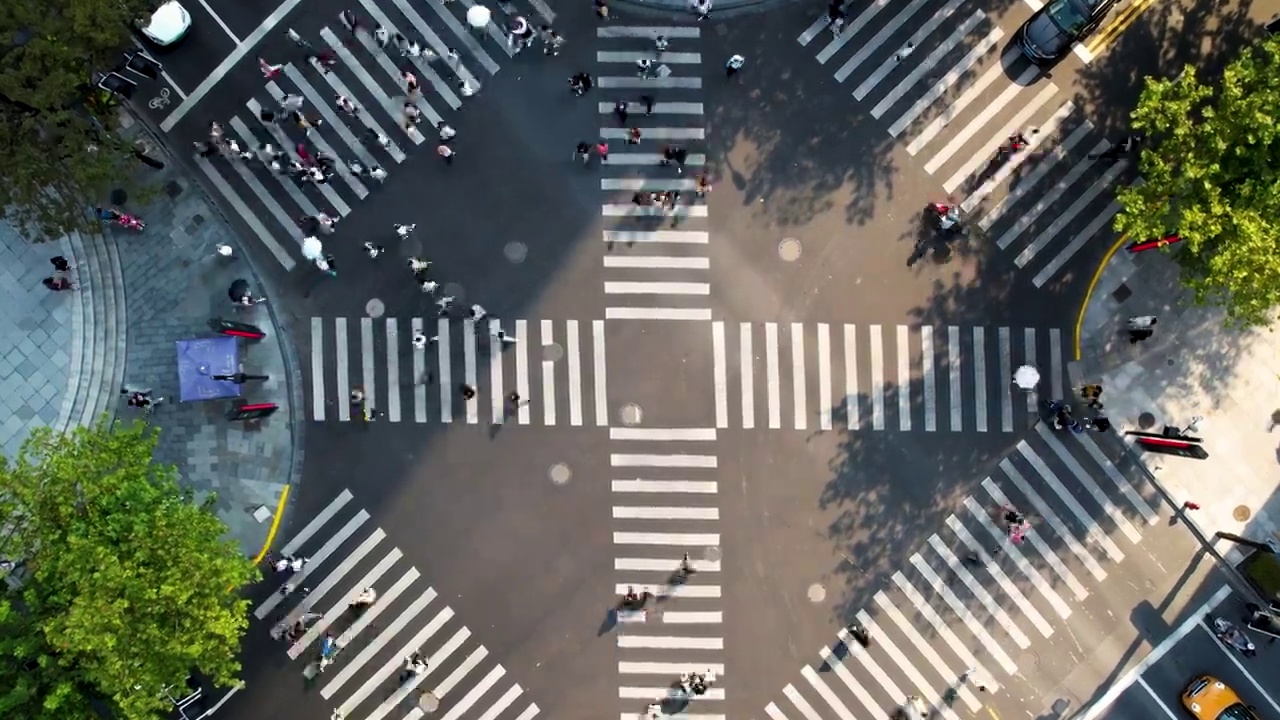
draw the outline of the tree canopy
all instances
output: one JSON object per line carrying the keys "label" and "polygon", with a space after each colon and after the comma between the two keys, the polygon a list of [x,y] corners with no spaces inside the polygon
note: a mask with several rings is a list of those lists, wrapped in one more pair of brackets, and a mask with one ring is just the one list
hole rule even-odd
{"label": "tree canopy", "polygon": [[206,504],[198,505],[177,485],[175,469],[151,462],[157,435],[142,425],[112,427],[105,424],[57,436],[46,429],[34,431],[14,461],[0,457],[0,556],[24,561],[18,571],[23,585],[0,603],[0,717],[45,720],[86,717],[91,701],[104,702],[123,720],[152,720],[173,709],[163,694],[168,686],[180,687],[192,670],[230,686],[239,670],[238,655],[241,636],[247,625],[247,603],[234,591],[256,577],[256,568],[226,536],[226,527]]}
{"label": "tree canopy", "polygon": [[1148,79],[1132,120],[1133,127],[1148,134],[1149,142],[1138,161],[1144,182],[1119,192],[1121,210],[1115,226],[1140,241],[1176,231],[1184,240],[1174,256],[1182,267],[1183,278],[1198,302],[1223,305],[1232,321],[1243,326],[1269,322],[1280,299],[1280,123],[1280,38],[1274,37],[1249,48],[1226,68],[1220,80],[1203,82],[1189,65],[1178,79]]}
{"label": "tree canopy", "polygon": [[150,15],[158,0],[5,0],[0,3],[0,120],[0,149],[6,161],[0,165],[0,212],[16,224],[40,230],[46,237],[55,238],[71,230],[97,227],[86,209],[102,202],[112,188],[132,189],[133,147],[114,136],[116,117],[104,93],[92,86],[97,73],[108,71],[121,64],[123,50],[130,47],[130,20]]}

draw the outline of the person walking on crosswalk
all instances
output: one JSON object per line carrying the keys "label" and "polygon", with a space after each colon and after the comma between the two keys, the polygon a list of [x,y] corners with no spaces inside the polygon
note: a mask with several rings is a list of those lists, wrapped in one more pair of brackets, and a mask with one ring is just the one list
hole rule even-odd
{"label": "person walking on crosswalk", "polygon": [[358,114],[360,110],[356,104],[351,99],[346,96],[338,93],[335,97],[335,103],[337,107],[348,114],[353,116]]}
{"label": "person walking on crosswalk", "polygon": [[439,134],[439,138],[442,143],[446,143],[452,140],[457,134],[456,130],[442,120],[437,125],[437,129]]}
{"label": "person walking on crosswalk", "polygon": [[641,58],[636,61],[637,75],[643,79],[651,79],[652,75],[652,61],[647,58]]}
{"label": "person walking on crosswalk", "polygon": [[725,68],[727,78],[731,78],[740,70],[745,66],[745,58],[739,54],[734,54],[726,61]]}
{"label": "person walking on crosswalk", "polygon": [[541,38],[543,42],[543,55],[558,56],[560,49],[566,41],[553,28],[548,25],[542,25],[539,30]]}
{"label": "person walking on crosswalk", "polygon": [[691,0],[690,5],[690,9],[695,13],[697,21],[702,21],[708,19],[713,5],[712,0]]}
{"label": "person walking on crosswalk", "polygon": [[363,245],[364,250],[370,259],[376,259],[385,251],[385,247],[366,241]]}
{"label": "person walking on crosswalk", "polygon": [[447,145],[443,144],[440,144],[437,149],[437,153],[443,160],[446,166],[451,166],[456,155],[455,151]]}
{"label": "person walking on crosswalk", "polygon": [[269,63],[259,56],[258,60],[260,69],[265,79],[273,79],[279,76],[283,70],[283,65],[273,64]]}

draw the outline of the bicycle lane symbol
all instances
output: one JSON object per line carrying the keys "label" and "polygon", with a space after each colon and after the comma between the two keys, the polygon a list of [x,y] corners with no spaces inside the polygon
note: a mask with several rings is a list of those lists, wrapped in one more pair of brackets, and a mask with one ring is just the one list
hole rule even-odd
{"label": "bicycle lane symbol", "polygon": [[159,93],[148,101],[148,107],[154,110],[160,111],[168,108],[171,103],[171,92],[169,88],[165,87],[160,89]]}

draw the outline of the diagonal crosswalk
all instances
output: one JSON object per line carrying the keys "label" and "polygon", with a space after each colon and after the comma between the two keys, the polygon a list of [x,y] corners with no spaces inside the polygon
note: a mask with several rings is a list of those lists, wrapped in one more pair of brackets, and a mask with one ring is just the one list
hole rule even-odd
{"label": "diagonal crosswalk", "polygon": [[[350,32],[339,17],[320,30],[316,47],[333,52],[338,62],[332,67],[323,67],[315,60],[284,65],[280,74],[264,83],[260,93],[246,100],[243,113],[220,120],[240,146],[251,151],[267,141],[296,160],[295,146],[302,132],[287,131],[288,117],[276,124],[261,121],[260,110],[274,110],[287,94],[305,98],[304,114],[322,121],[306,133],[304,141],[313,153],[321,151],[339,160],[337,177],[325,184],[305,183],[271,172],[263,162],[197,157],[196,166],[216,192],[285,268],[292,271],[300,258],[298,218],[323,213],[336,217],[346,216],[384,182],[351,172],[352,161],[367,169],[380,166],[389,175],[423,145],[434,147],[438,122],[455,125],[465,100],[517,52],[495,22],[489,25],[487,37],[477,37],[465,24],[465,10],[474,3],[430,0],[410,4],[407,0],[361,0],[352,8],[356,15],[420,44],[425,51],[421,57],[403,57],[394,47],[382,48],[368,32]],[[408,69],[420,79],[420,94],[406,98],[402,73]],[[421,112],[421,130],[405,122],[402,116],[407,101]],[[360,111],[353,115],[336,109],[334,99],[338,94],[351,99]],[[542,0],[529,0],[541,20],[550,23],[555,16]]]}
{"label": "diagonal crosswalk", "polygon": [[[1061,329],[988,326],[900,326],[815,323],[731,323],[712,321],[708,325],[714,410],[707,423],[718,428],[790,430],[831,429],[913,432],[1013,432],[1030,426],[1039,416],[1038,400],[1063,397],[1067,381]],[[346,400],[357,387],[388,422],[595,426],[609,426],[606,320],[495,319],[458,322],[442,318],[311,318],[310,322],[311,361],[307,397],[313,421],[350,421],[353,415]],[[1011,384],[1013,370],[1025,364],[1040,369],[1039,392],[1026,393]],[[435,340],[421,349],[412,345],[416,333]],[[462,383],[478,390],[469,400],[459,396]],[[501,329],[509,338],[504,342],[496,336]]]}
{"label": "diagonal crosswalk", "polygon": [[[604,97],[597,105],[601,121],[600,138],[610,144],[609,159],[600,165],[602,200],[606,309],[606,320],[709,320],[710,274],[708,208],[698,190],[697,178],[708,162],[702,151],[707,136],[702,101],[701,27],[685,25],[661,26],[608,25],[597,28],[598,86]],[[636,204],[639,194],[678,193],[674,209]],[[679,147],[687,153],[682,169],[675,163],[664,164],[664,149]],[[643,58],[652,62],[651,77],[640,77],[635,64]],[[633,128],[641,131],[638,143],[627,142]],[[627,103],[625,119],[614,108],[619,101]],[[657,51],[656,38],[666,38],[666,49]]]}
{"label": "diagonal crosswalk", "polygon": [[[874,641],[863,645],[848,628],[839,630],[832,646],[819,649],[816,656],[764,711],[773,720],[835,720],[892,715],[913,696],[923,699],[937,715],[955,719],[960,705],[972,714],[983,705],[974,690],[998,690],[1004,677],[1019,674],[1020,668],[1010,653],[1043,644],[1068,625],[1074,610],[1142,538],[1142,528],[1159,523],[1157,493],[1141,479],[1130,479],[1089,435],[1054,430],[1040,422],[960,506],[871,600],[868,607],[852,616]],[[1021,542],[1012,542],[1002,514],[1005,507],[1017,507],[1032,524]]]}
{"label": "diagonal crosswalk", "polygon": [[[620,609],[615,614],[621,720],[642,720],[650,703],[658,703],[665,715],[723,720],[726,692],[720,574],[721,568],[716,443],[717,431],[711,428],[666,428],[614,427],[610,429],[610,453],[614,559],[615,595],[620,597],[629,590],[653,595],[644,609]],[[686,673],[703,673],[716,678],[704,694],[690,698],[672,684]]]}
{"label": "diagonal crosswalk", "polygon": [[[1109,223],[1120,207],[1111,199],[1129,164],[1095,159],[1108,144],[1066,92],[1020,55],[991,14],[981,10],[966,12],[964,0],[911,0],[907,2],[852,0],[844,4],[845,19],[837,33],[824,13],[797,38],[800,45],[816,50],[815,58],[858,101],[872,103],[871,115],[886,122],[889,134],[906,142],[907,153],[922,159],[925,171],[941,180],[943,192],[960,208],[970,227],[997,238],[997,247],[1012,254],[1016,266],[1033,270],[1032,283],[1039,288],[1059,277],[1072,258]],[[1018,131],[1027,135],[1028,148],[999,160],[996,150]],[[1074,50],[1088,61],[1088,51],[1077,44]]]}
{"label": "diagonal crosswalk", "polygon": [[[451,720],[477,716],[491,720],[532,720],[539,712],[538,706],[522,698],[522,689],[421,576],[417,568],[410,565],[399,548],[391,546],[383,529],[371,526],[369,512],[352,507],[353,495],[345,489],[284,545],[280,555],[308,558],[301,571],[281,573],[282,586],[253,610],[258,621],[270,619],[270,635],[284,645],[287,658],[301,666],[302,675],[319,686],[321,698],[333,704],[336,716],[349,720],[418,719],[431,711]],[[350,604],[369,587],[376,592],[376,602],[359,613]],[[425,671],[405,673],[406,659],[417,652],[428,662]],[[321,644],[327,635],[338,649],[326,666],[320,664]]]}

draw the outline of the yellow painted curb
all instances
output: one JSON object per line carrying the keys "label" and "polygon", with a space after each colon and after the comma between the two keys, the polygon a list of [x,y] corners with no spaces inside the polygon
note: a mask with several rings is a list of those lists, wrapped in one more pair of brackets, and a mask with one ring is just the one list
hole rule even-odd
{"label": "yellow painted curb", "polygon": [[283,490],[279,500],[264,544],[260,551],[253,561],[255,565],[261,562],[267,555],[276,535],[290,491],[291,486],[286,485]]}
{"label": "yellow painted curb", "polygon": [[1127,233],[1121,235],[1109,250],[1097,267],[1091,279],[1080,307],[1074,329],[1073,340],[1073,350],[1074,360],[1079,361],[1081,357],[1081,329],[1088,304],[1104,269],[1119,248],[1124,244],[1128,237]]}

